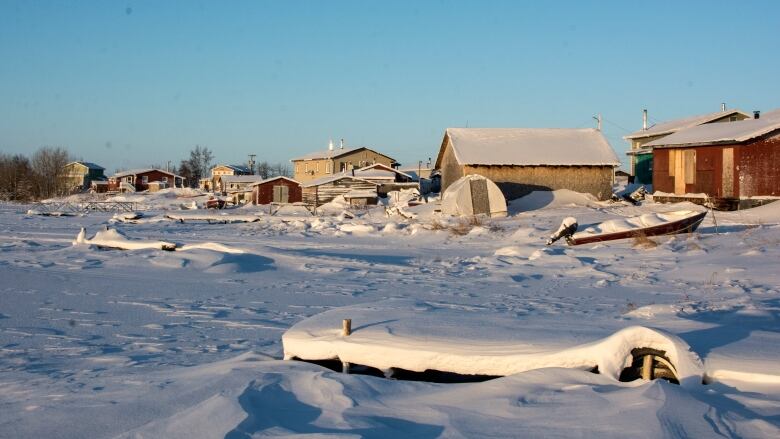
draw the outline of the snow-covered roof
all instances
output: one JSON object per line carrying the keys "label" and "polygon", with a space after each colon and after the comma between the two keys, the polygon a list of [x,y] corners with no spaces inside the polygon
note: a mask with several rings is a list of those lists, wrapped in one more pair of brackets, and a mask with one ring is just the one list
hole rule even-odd
{"label": "snow-covered roof", "polygon": [[414,179],[411,175],[380,163],[376,163],[353,171],[353,175],[363,178],[390,178],[394,179],[396,174],[410,179]]}
{"label": "snow-covered roof", "polygon": [[333,150],[325,150],[313,152],[296,158],[291,159],[291,162],[298,161],[315,160],[331,158],[335,158],[364,149],[369,150],[377,154],[382,155],[388,158],[395,163],[395,160],[384,154],[378,153],[378,152],[367,147],[351,147],[349,148],[337,148]]}
{"label": "snow-covered roof", "polygon": [[281,179],[283,179],[299,185],[300,185],[300,182],[291,178],[284,176],[274,176],[276,177],[271,177],[257,182],[252,184],[252,186],[255,186],[267,183],[273,181]]}
{"label": "snow-covered roof", "polygon": [[68,166],[72,164],[78,164],[87,167],[88,169],[99,170],[105,170],[105,168],[101,166],[91,162],[79,161],[76,161],[69,163],[65,166]]}
{"label": "snow-covered roof", "polygon": [[251,171],[248,167],[241,165],[236,165],[220,164],[213,167],[212,170],[219,167],[226,167],[231,169],[234,171],[244,173],[251,173]]}
{"label": "snow-covered roof", "polygon": [[738,114],[747,117],[752,117],[751,115],[735,109],[687,117],[659,123],[649,127],[647,130],[639,130],[623,137],[626,139],[634,139],[669,134],[673,133],[680,130],[708,123],[725,117]]}
{"label": "snow-covered roof", "polygon": [[369,190],[352,190],[347,193],[343,195],[345,199],[360,198],[373,198],[377,197],[377,192]]}
{"label": "snow-covered roof", "polygon": [[649,142],[645,146],[657,148],[690,145],[725,144],[741,143],[767,134],[780,129],[780,111],[776,110],[766,114],[757,119],[749,119],[726,123],[705,124],[685,129],[665,137]]}
{"label": "snow-covered roof", "polygon": [[257,183],[263,180],[262,176],[256,175],[225,175],[220,178],[223,183],[253,183],[251,184]]}
{"label": "snow-covered roof", "polygon": [[[528,128],[447,128],[445,136],[449,137],[457,161],[462,165],[510,165],[525,166],[542,165],[563,166],[604,165],[617,166],[621,162],[601,132],[595,129],[572,129],[554,128],[550,129]],[[444,144],[437,160],[437,168],[441,166]]]}
{"label": "snow-covered roof", "polygon": [[330,183],[346,178],[361,181],[370,184],[377,185],[377,183],[350,175],[345,172],[341,172],[343,173],[339,173],[318,178],[302,184],[301,187],[312,187]]}

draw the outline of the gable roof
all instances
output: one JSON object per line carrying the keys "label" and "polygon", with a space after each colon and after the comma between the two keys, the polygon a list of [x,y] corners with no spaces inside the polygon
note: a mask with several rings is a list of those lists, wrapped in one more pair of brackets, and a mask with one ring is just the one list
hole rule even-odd
{"label": "gable roof", "polygon": [[702,145],[731,144],[740,143],[780,130],[780,109],[768,113],[757,119],[749,119],[726,123],[706,124],[684,129],[665,137],[650,142],[645,145],[656,148]]}
{"label": "gable roof", "polygon": [[561,166],[617,166],[621,162],[601,132],[595,129],[568,129],[558,128],[548,129],[526,128],[447,128],[436,162],[436,168],[440,168],[443,154],[449,140],[458,163],[462,165],[505,165],[528,166],[540,165]]}
{"label": "gable roof", "polygon": [[623,137],[627,140],[669,134],[676,132],[680,130],[708,123],[729,116],[739,114],[749,118],[753,116],[735,109],[699,115],[662,122],[651,126],[646,130],[639,130]]}
{"label": "gable roof", "polygon": [[111,176],[113,178],[119,178],[131,175],[143,174],[155,171],[183,179],[183,177],[176,175],[171,172],[153,168],[146,168],[142,169],[136,169],[118,172]]}
{"label": "gable roof", "polygon": [[226,167],[231,169],[237,172],[247,173],[251,173],[251,171],[248,167],[241,165],[218,164],[211,168],[212,170],[219,167]]}
{"label": "gable roof", "polygon": [[353,175],[362,178],[395,178],[395,175],[400,175],[410,179],[414,179],[412,176],[406,173],[390,167],[381,163],[375,163],[365,167],[353,170]]}
{"label": "gable roof", "polygon": [[79,161],[73,161],[64,166],[68,166],[72,164],[78,164],[92,170],[105,170],[105,168],[96,164],[91,162]]}
{"label": "gable roof", "polygon": [[223,183],[255,183],[263,180],[262,176],[256,175],[225,175],[220,178]]}
{"label": "gable roof", "polygon": [[323,177],[301,184],[301,186],[305,188],[323,185],[343,179],[350,179],[363,182],[377,186],[378,184],[365,179],[356,177],[346,173],[347,172],[339,173]]}
{"label": "gable roof", "polygon": [[291,162],[298,161],[328,159],[328,158],[333,159],[362,150],[368,150],[388,158],[393,162],[397,161],[392,158],[367,147],[352,147],[350,148],[337,148],[333,150],[326,150],[313,152],[290,160]]}
{"label": "gable roof", "polygon": [[283,179],[299,185],[300,185],[300,182],[291,178],[284,176],[276,176],[274,177],[270,177],[252,184],[252,186],[255,186],[268,183],[276,180]]}

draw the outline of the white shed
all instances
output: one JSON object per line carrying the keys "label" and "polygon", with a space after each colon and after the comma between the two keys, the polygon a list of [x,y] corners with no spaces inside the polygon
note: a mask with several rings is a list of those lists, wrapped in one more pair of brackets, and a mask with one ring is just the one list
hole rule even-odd
{"label": "white shed", "polygon": [[454,182],[447,188],[442,197],[441,208],[442,213],[457,216],[465,216],[483,214],[493,217],[507,216],[507,205],[504,195],[495,183],[486,177],[476,174],[470,174],[462,177]]}

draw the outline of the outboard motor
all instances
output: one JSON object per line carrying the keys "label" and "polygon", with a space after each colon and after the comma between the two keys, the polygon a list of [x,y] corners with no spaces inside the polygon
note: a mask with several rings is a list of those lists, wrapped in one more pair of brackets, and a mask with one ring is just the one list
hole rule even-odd
{"label": "outboard motor", "polygon": [[563,220],[561,225],[555,233],[551,235],[546,244],[550,245],[562,238],[566,239],[569,244],[571,237],[576,231],[578,226],[576,218],[572,217],[568,217]]}

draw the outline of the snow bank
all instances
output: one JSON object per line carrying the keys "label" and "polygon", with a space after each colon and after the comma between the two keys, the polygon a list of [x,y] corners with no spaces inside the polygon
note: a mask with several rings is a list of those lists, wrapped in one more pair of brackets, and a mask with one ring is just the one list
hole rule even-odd
{"label": "snow bank", "polygon": [[261,219],[255,215],[247,215],[223,213],[210,213],[206,212],[198,213],[187,213],[169,213],[165,215],[167,218],[181,222],[190,221],[202,221],[227,223],[246,222],[256,222]]}
{"label": "snow bank", "polygon": [[99,231],[90,239],[86,239],[86,231],[83,227],[73,242],[73,245],[94,245],[99,247],[112,248],[127,250],[154,249],[169,250],[175,250],[176,244],[164,241],[144,240],[131,240],[115,229],[107,229]]}
{"label": "snow bank", "polygon": [[[631,364],[633,348],[652,348],[664,351],[674,366],[681,384],[687,386],[702,383],[703,367],[697,355],[678,336],[662,330],[639,326],[626,327],[602,338],[584,342],[564,333],[554,338],[555,330],[527,329],[521,320],[493,315],[488,326],[480,313],[436,308],[430,304],[404,300],[394,300],[343,308],[328,311],[298,323],[282,336],[285,359],[299,358],[308,360],[339,359],[344,362],[366,365],[385,371],[397,368],[421,372],[429,369],[471,375],[493,375],[504,376],[539,368],[558,367],[588,370],[597,366],[600,373],[617,380],[622,370]],[[340,321],[345,318],[352,318],[354,332],[348,337],[341,336]]]}
{"label": "snow bank", "polygon": [[535,191],[523,197],[510,201],[508,208],[510,213],[514,213],[537,210],[545,208],[570,207],[578,206],[589,207],[596,207],[600,206],[597,199],[591,194],[581,193],[566,189],[551,191]]}

